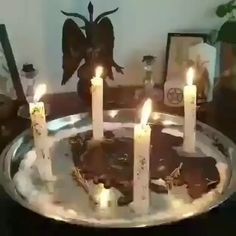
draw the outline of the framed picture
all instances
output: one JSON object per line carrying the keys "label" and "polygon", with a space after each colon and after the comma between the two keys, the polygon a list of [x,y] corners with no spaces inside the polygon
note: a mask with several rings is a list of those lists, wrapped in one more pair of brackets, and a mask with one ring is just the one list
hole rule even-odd
{"label": "framed picture", "polygon": [[169,33],[168,36],[166,54],[166,66],[164,76],[164,80],[180,80],[181,78],[185,78],[185,73],[189,57],[189,48],[200,43],[206,42],[208,38],[208,34],[198,34],[192,33],[194,34],[186,33]]}
{"label": "framed picture", "polygon": [[3,94],[13,99],[17,99],[21,102],[25,102],[25,97],[18,70],[16,64],[12,49],[9,40],[7,32],[5,25],[1,24],[0,25],[0,94]]}

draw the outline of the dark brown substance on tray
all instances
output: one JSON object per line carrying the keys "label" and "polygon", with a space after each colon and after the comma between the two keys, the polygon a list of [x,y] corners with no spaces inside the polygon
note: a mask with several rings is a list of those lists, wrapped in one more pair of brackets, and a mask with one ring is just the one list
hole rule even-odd
{"label": "dark brown substance on tray", "polygon": [[[161,132],[163,127],[159,125],[152,126],[150,166],[150,176],[151,180],[164,179],[168,187],[161,186],[150,182],[150,188],[153,192],[166,194],[171,187],[186,185],[189,195],[194,199],[201,197],[205,193],[216,187],[220,180],[219,172],[216,167],[216,160],[211,157],[188,157],[180,156],[174,148],[182,145],[182,138],[172,136]],[[92,133],[88,133],[71,138],[70,142],[72,149],[75,166],[79,169],[84,178],[88,180],[92,180],[96,184],[103,183],[105,188],[116,187],[123,195],[118,201],[118,205],[122,206],[132,202],[133,156],[133,139],[129,138],[116,138],[112,132],[106,132],[104,141],[94,144],[90,142]]]}

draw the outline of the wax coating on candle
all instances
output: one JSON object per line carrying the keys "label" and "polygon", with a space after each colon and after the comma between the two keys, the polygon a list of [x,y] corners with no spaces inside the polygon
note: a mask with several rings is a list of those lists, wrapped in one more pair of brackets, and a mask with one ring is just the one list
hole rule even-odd
{"label": "wax coating on candle", "polygon": [[149,181],[150,179],[150,146],[151,128],[147,123],[152,111],[152,103],[151,99],[147,99],[147,101],[145,102],[142,110],[141,123],[134,126],[134,157],[133,180],[133,206],[135,213],[140,215],[149,213],[150,199]]}
{"label": "wax coating on candle", "polygon": [[196,138],[196,133],[195,129],[196,125],[196,105],[197,89],[196,85],[192,85],[194,74],[194,72],[192,68],[190,68],[187,74],[187,84],[189,84],[184,87],[184,135],[183,150],[186,152],[190,153],[194,153],[195,152]]}
{"label": "wax coating on candle", "polygon": [[149,174],[150,151],[150,140],[151,130],[149,126],[147,124],[145,127],[140,125],[136,125],[134,129],[134,136],[135,140],[134,145],[134,170],[133,199],[133,206],[136,214],[147,214],[149,210],[150,201],[149,180],[150,179]]}
{"label": "wax coating on candle", "polygon": [[98,67],[96,70],[96,75],[91,81],[92,86],[91,90],[92,96],[92,115],[93,133],[93,138],[96,140],[101,140],[103,137],[103,80],[101,77],[102,71],[102,67]]}
{"label": "wax coating on candle", "polygon": [[46,120],[45,116],[45,112],[44,103],[42,102],[34,102],[36,103],[31,103],[29,104],[30,108],[30,112],[32,127],[34,139],[35,149],[37,157],[36,161],[36,165],[41,179],[47,181],[51,181],[53,180],[52,167],[50,154],[48,138],[48,133]]}

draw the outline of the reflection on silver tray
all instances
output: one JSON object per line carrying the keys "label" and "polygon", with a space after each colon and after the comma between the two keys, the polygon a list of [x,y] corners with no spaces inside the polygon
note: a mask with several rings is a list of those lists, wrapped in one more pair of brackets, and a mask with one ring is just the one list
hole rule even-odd
{"label": "reflection on silver tray", "polygon": [[[229,167],[227,179],[222,194],[218,194],[209,204],[205,204],[202,208],[194,212],[189,212],[182,214],[176,214],[171,217],[156,218],[154,213],[150,211],[150,216],[138,217],[131,213],[124,206],[119,213],[111,215],[113,221],[100,219],[99,218],[93,219],[94,209],[89,209],[85,207],[86,204],[85,199],[82,195],[83,190],[77,190],[82,192],[78,201],[84,207],[77,208],[81,210],[77,217],[67,217],[57,212],[50,212],[46,209],[36,207],[23,196],[19,193],[13,180],[14,176],[18,170],[21,161],[24,156],[32,147],[32,136],[29,130],[26,131],[16,138],[3,152],[0,162],[0,179],[7,193],[16,201],[25,207],[44,216],[74,224],[101,227],[141,227],[164,224],[173,222],[209,211],[212,208],[217,206],[224,201],[229,198],[234,191],[234,186],[236,186],[236,148],[234,143],[222,134],[214,129],[202,123],[198,122],[197,126],[197,130],[212,140],[212,145],[221,153]],[[58,119],[48,123],[49,134],[52,136],[56,134],[60,131],[77,128],[85,127],[91,124],[91,119],[88,113],[83,113]],[[124,109],[122,110],[114,110],[104,112],[104,121],[113,123],[132,124],[136,119],[136,110]],[[181,127],[183,124],[183,120],[181,117],[160,113],[153,113],[150,120],[151,123],[161,122],[167,127]]]}

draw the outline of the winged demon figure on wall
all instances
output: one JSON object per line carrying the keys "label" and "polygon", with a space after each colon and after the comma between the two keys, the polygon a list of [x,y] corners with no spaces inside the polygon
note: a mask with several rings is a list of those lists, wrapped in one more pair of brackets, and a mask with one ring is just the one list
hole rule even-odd
{"label": "winged demon figure on wall", "polygon": [[118,73],[123,73],[123,68],[116,63],[113,58],[114,40],[114,33],[112,24],[110,20],[107,16],[116,12],[119,8],[102,13],[95,20],[93,16],[94,8],[91,2],[88,4],[89,19],[78,13],[69,13],[62,11],[63,14],[69,17],[75,17],[80,19],[85,23],[81,28],[71,18],[67,18],[63,26],[62,40],[63,62],[63,78],[61,84],[64,85],[72,76],[76,70],[79,81],[77,87],[78,94],[84,101],[90,102],[91,100],[90,92],[91,80],[95,73],[95,68],[99,65],[104,67],[103,78],[107,78],[114,79],[112,68],[114,67]]}

